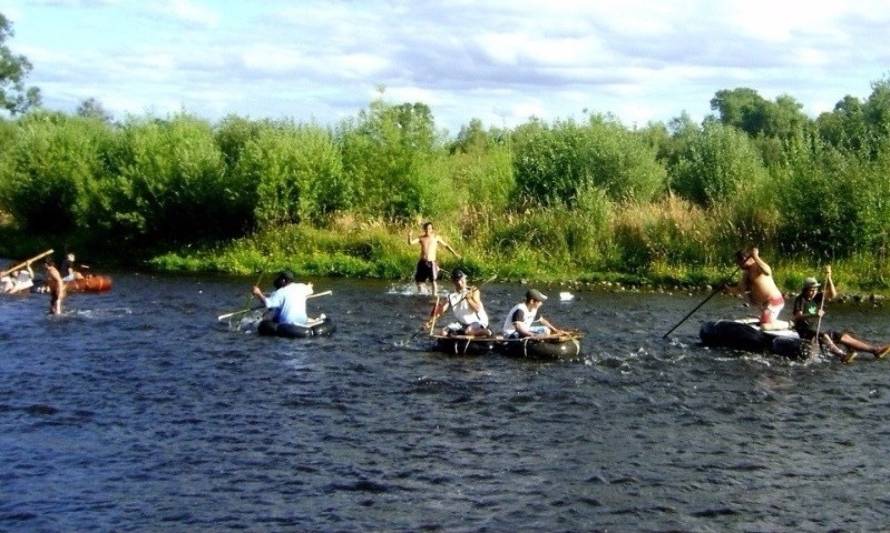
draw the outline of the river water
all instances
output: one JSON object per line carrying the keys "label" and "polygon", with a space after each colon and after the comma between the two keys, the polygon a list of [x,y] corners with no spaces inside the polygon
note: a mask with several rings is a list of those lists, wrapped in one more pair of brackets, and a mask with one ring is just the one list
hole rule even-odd
{"label": "river water", "polygon": [[[847,366],[831,361],[801,364],[704,348],[696,344],[699,319],[736,316],[745,312],[733,298],[716,297],[666,341],[660,337],[705,295],[577,292],[574,302],[547,301],[542,312],[558,324],[585,330],[584,357],[577,361],[543,362],[491,357],[454,357],[427,351],[425,340],[411,338],[430,308],[430,298],[399,294],[388,283],[315,280],[316,291],[332,288],[335,294],[311,301],[310,314],[324,310],[340,328],[333,337],[304,340],[267,338],[228,329],[215,316],[243,305],[250,279],[118,275],[109,295],[71,295],[63,317],[46,317],[47,295],[0,299],[0,530],[399,530],[575,530],[653,531],[876,530],[890,525],[890,461],[890,362],[861,361]],[[889,338],[887,309],[852,305],[830,307],[830,327],[854,327],[865,337]],[[484,297],[494,324],[525,293],[521,285],[486,285]]]}

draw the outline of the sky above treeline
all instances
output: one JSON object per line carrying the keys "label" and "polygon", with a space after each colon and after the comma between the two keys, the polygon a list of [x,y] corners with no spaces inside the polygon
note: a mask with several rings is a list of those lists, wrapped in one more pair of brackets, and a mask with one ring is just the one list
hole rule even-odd
{"label": "sky above treeline", "polygon": [[183,110],[214,121],[230,113],[253,118],[289,118],[329,125],[354,115],[382,92],[390,103],[423,102],[431,107],[438,126],[454,134],[472,118],[480,118],[485,126],[512,127],[530,119],[583,118],[585,113],[611,113],[629,126],[669,120],[685,111],[696,121],[711,113],[709,102],[717,90],[750,87],[769,100],[786,93],[797,99],[812,118],[830,109],[845,95],[867,98],[872,82],[890,77],[890,0],[845,2],[781,0],[685,0],[546,1],[498,0],[447,1],[153,0],[0,0],[0,12],[12,21],[15,34],[6,44],[34,64],[28,83],[40,87],[46,108],[71,112],[86,98],[95,98],[119,120],[127,114],[164,116]]}

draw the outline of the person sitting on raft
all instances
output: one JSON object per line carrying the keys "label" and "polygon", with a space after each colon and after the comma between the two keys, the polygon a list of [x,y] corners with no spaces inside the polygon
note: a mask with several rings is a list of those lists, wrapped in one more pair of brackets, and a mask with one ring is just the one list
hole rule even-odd
{"label": "person sitting on raft", "polygon": [[[67,253],[65,257],[61,262],[58,269],[62,276],[62,280],[67,283],[75,280],[79,280],[85,278],[82,274],[76,270],[75,257],[75,253]],[[80,265],[81,268],[89,268],[87,265]]]}
{"label": "person sitting on raft", "polygon": [[748,254],[743,250],[739,250],[736,254],[736,263],[742,271],[742,276],[738,287],[751,304],[760,310],[759,323],[765,330],[775,325],[779,315],[785,304],[784,299],[774,280],[770,266],[760,257],[758,249],[754,246]]}
{"label": "person sitting on raft", "polygon": [[431,321],[440,316],[450,307],[457,322],[449,325],[443,330],[443,335],[492,336],[492,331],[488,329],[489,319],[482,303],[479,289],[475,287],[468,287],[466,274],[461,269],[455,269],[451,276],[455,291],[448,294],[444,307],[435,311]]}
{"label": "person sitting on raft", "polygon": [[11,272],[0,278],[0,293],[7,294],[13,294],[27,290],[34,286],[34,273],[29,264],[15,272]]}
{"label": "person sitting on raft", "polygon": [[[794,328],[802,339],[809,341],[816,337],[819,318],[825,315],[823,300],[830,301],[838,295],[831,276],[831,265],[825,267],[826,284],[825,291],[819,291],[820,285],[815,278],[809,277],[805,280],[800,294],[794,299],[793,316],[793,322]],[[840,332],[819,330],[819,343],[840,359],[843,363],[848,363],[855,359],[857,351],[872,353],[876,358],[881,359],[887,356],[890,351],[890,345],[878,347],[856,338],[847,330]],[[849,353],[837,345],[839,344],[849,349]]]}
{"label": "person sitting on raft", "polygon": [[276,290],[267,298],[260,288],[255,285],[252,289],[252,293],[272,314],[272,318],[262,322],[272,322],[266,326],[281,325],[292,325],[304,327],[308,325],[310,321],[306,312],[306,300],[314,291],[311,283],[296,283],[293,273],[289,271],[282,271],[277,276],[273,283]]}
{"label": "person sitting on raft", "polygon": [[[503,335],[508,338],[515,338],[538,337],[565,333],[544,318],[537,316],[539,309],[547,299],[546,295],[535,289],[531,289],[526,292],[525,301],[514,306],[509,312],[502,328]],[[542,325],[533,325],[537,320]]]}

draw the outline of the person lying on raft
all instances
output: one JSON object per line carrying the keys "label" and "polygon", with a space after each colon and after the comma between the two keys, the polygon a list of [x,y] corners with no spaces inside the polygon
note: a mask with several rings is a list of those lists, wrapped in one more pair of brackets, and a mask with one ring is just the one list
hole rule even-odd
{"label": "person lying on raft", "polygon": [[[838,295],[831,276],[831,267],[827,265],[825,269],[826,281],[825,291],[819,291],[820,285],[816,279],[812,277],[806,278],[800,294],[795,298],[793,310],[793,326],[803,340],[811,340],[816,336],[819,318],[825,315],[823,300],[830,301]],[[876,358],[881,359],[887,356],[890,351],[890,344],[879,347],[856,338],[851,332],[846,330],[842,332],[819,330],[819,343],[840,359],[843,363],[848,363],[855,359],[857,351],[872,353]],[[849,352],[838,346],[839,344],[850,350]]]}
{"label": "person lying on raft", "polygon": [[260,288],[255,285],[252,289],[252,293],[266,308],[272,315],[266,320],[278,325],[288,325],[305,326],[310,323],[306,310],[306,298],[314,292],[312,284],[296,283],[293,273],[289,271],[282,271],[277,276],[273,283],[276,290],[267,298]]}
{"label": "person lying on raft", "polygon": [[435,310],[431,320],[433,321],[440,316],[450,307],[457,322],[449,325],[443,329],[443,335],[492,336],[492,331],[488,328],[489,320],[481,300],[480,290],[476,287],[468,287],[465,273],[459,269],[455,269],[451,276],[454,287],[454,291],[449,294],[443,307]]}
{"label": "person lying on raft", "polygon": [[[509,312],[502,328],[503,335],[508,338],[519,338],[548,336],[552,334],[567,334],[542,317],[538,317],[538,311],[543,304],[547,300],[547,296],[535,289],[529,289],[526,294],[525,301],[514,306]],[[533,325],[537,321],[542,325]]]}
{"label": "person lying on raft", "polygon": [[770,266],[760,257],[758,249],[754,246],[748,254],[743,250],[739,250],[736,254],[736,263],[742,271],[742,276],[737,290],[745,296],[751,305],[760,310],[759,323],[763,329],[769,329],[774,326],[785,303],[783,297],[774,280]]}

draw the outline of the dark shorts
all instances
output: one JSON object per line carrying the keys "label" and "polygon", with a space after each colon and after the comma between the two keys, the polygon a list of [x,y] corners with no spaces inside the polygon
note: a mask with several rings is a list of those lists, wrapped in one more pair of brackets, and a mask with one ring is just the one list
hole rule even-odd
{"label": "dark shorts", "polygon": [[420,283],[428,281],[435,281],[438,276],[438,267],[435,261],[418,260],[414,278],[417,283]]}
{"label": "dark shorts", "polygon": [[[840,342],[840,340],[843,336],[848,334],[853,335],[853,331],[849,330],[836,331],[823,329],[819,332],[821,337],[823,335],[828,335],[831,340],[836,344]],[[801,338],[805,340],[810,340],[814,338],[817,332],[813,328],[804,326],[798,326],[796,329]]]}

